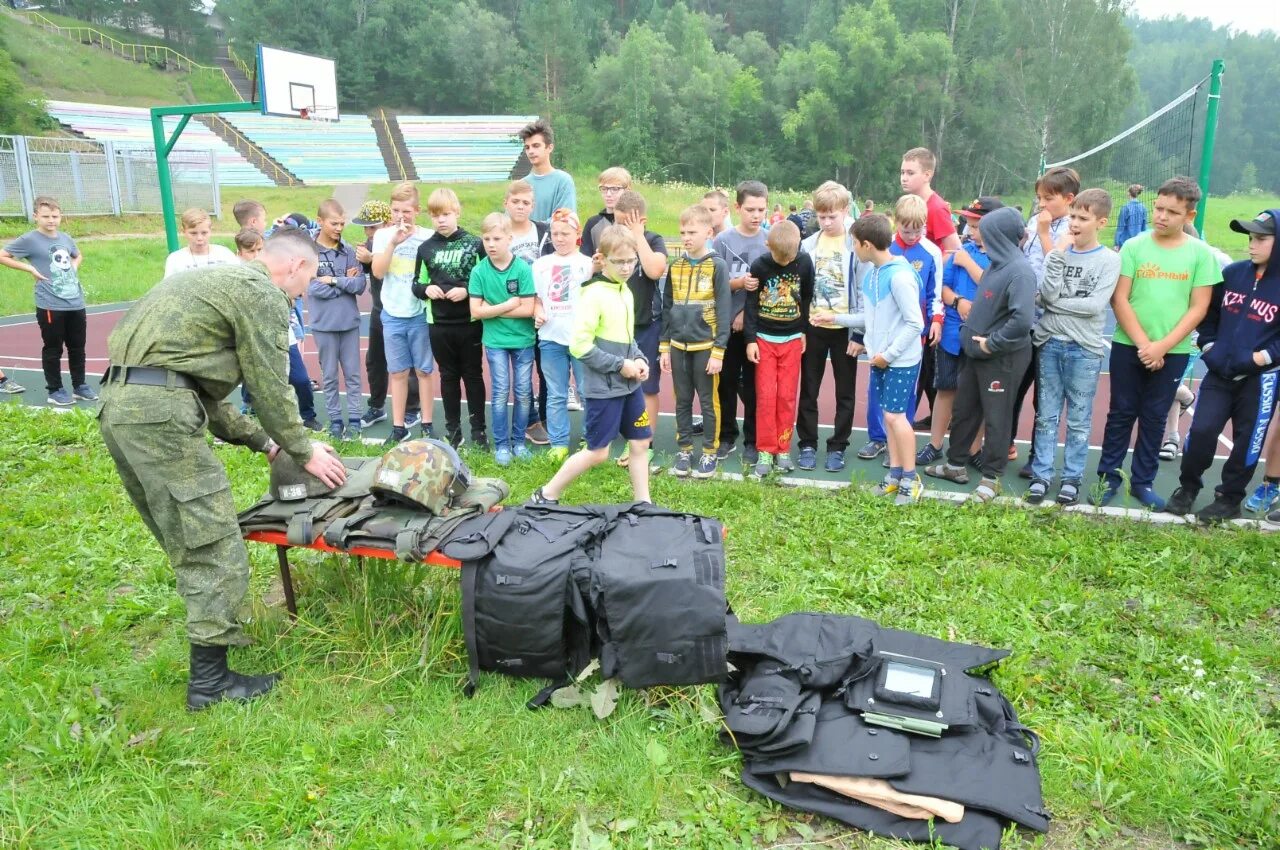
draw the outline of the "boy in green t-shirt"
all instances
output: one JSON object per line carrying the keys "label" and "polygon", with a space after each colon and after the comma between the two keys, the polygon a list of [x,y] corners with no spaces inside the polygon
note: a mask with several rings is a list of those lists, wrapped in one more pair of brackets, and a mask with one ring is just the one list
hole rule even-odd
{"label": "boy in green t-shirt", "polygon": [[1183,233],[1184,224],[1194,220],[1201,187],[1188,177],[1173,177],[1160,187],[1153,209],[1153,230],[1126,241],[1121,250],[1121,273],[1111,302],[1117,321],[1110,357],[1110,402],[1098,472],[1103,481],[1092,502],[1100,506],[1111,503],[1121,485],[1120,471],[1136,421],[1138,428],[1131,470],[1130,493],[1143,505],[1155,511],[1163,510],[1166,502],[1151,488],[1158,468],[1158,453],[1167,415],[1191,351],[1190,335],[1207,313],[1213,286],[1223,279],[1208,245]]}
{"label": "boy in green t-shirt", "polygon": [[[512,234],[510,220],[502,213],[492,213],[483,220],[481,238],[486,255],[471,271],[468,288],[471,316],[483,322],[482,338],[489,369],[495,460],[501,466],[509,465],[513,456],[522,459],[531,457],[524,437],[532,395],[532,374],[536,333],[533,320],[536,291],[530,266],[511,252]],[[507,406],[509,395],[515,393],[515,414],[509,417]]]}

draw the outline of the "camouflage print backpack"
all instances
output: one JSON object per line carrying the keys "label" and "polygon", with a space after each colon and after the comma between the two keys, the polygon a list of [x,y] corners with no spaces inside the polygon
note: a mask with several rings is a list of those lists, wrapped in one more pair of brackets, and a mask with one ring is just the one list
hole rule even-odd
{"label": "camouflage print backpack", "polygon": [[387,452],[378,464],[371,491],[380,498],[426,509],[435,515],[444,515],[452,500],[465,492],[471,481],[471,474],[457,452],[449,445],[441,441],[426,439],[401,443]]}

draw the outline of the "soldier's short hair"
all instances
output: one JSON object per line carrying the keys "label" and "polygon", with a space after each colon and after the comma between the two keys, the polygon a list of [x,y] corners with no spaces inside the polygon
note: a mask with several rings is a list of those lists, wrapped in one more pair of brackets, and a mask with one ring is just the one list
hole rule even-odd
{"label": "soldier's short hair", "polygon": [[276,229],[271,236],[266,239],[264,245],[264,252],[277,257],[299,257],[314,262],[318,262],[318,255],[315,244],[310,235],[302,228],[287,227]]}

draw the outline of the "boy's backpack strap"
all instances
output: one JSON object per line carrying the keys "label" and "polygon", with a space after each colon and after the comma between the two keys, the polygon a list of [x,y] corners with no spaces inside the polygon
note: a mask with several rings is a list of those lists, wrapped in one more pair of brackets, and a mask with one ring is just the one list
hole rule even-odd
{"label": "boy's backpack strap", "polygon": [[463,562],[461,566],[461,600],[464,637],[468,660],[468,678],[463,687],[463,694],[469,698],[473,696],[479,679],[478,653],[476,635],[476,589],[481,561],[472,560]]}

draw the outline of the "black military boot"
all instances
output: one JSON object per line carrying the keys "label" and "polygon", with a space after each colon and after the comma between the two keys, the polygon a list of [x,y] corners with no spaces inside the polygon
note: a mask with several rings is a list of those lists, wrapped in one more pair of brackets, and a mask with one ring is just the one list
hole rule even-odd
{"label": "black military boot", "polygon": [[187,708],[196,712],[222,700],[247,701],[270,691],[280,677],[278,673],[259,676],[243,675],[229,669],[227,662],[227,646],[205,646],[192,644],[190,652],[190,675],[187,697]]}

